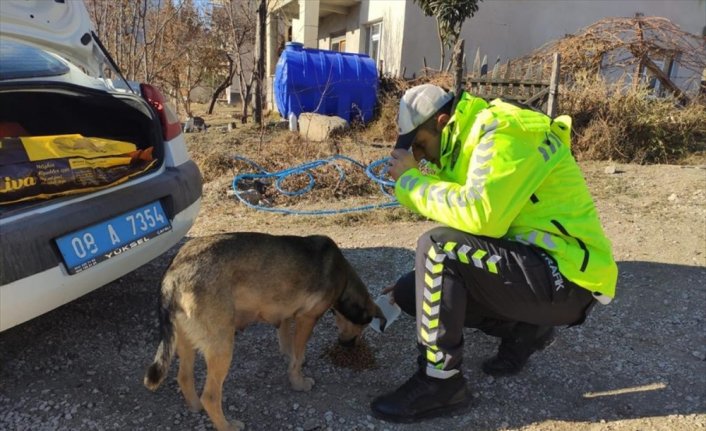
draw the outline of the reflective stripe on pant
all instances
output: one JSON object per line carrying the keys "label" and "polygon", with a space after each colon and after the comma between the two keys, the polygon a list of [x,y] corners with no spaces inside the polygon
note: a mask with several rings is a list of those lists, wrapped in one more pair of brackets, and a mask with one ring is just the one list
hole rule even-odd
{"label": "reflective stripe on pant", "polygon": [[[440,371],[445,368],[444,360],[445,356],[443,352],[439,350],[437,343],[440,327],[440,314],[442,302],[442,288],[444,261],[447,257],[444,251],[435,244],[431,243],[424,257],[424,265],[422,286],[422,295],[417,297],[418,310],[417,314],[421,317],[417,319],[418,336],[419,340],[426,348],[426,359],[429,366]],[[444,316],[448,316],[452,309],[446,307]]]}
{"label": "reflective stripe on pant", "polygon": [[562,277],[549,257],[531,246],[507,240],[476,236],[446,227],[440,227],[425,233],[418,241],[415,261],[416,309],[418,341],[426,348],[427,373],[445,377],[444,372],[458,368],[463,355],[463,325],[482,328],[491,319],[497,322],[523,322],[543,326],[569,325],[582,321],[589,306],[593,301],[590,292],[575,285]]}

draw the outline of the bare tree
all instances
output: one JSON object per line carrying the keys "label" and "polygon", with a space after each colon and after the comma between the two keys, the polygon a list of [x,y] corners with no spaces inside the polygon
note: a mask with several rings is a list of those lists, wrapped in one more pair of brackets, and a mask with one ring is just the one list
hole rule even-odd
{"label": "bare tree", "polygon": [[196,9],[193,0],[85,0],[96,27],[97,33],[127,79],[156,84],[176,99],[177,110],[181,104],[188,110],[190,101],[190,92],[203,81],[206,69],[211,65],[200,46],[204,44],[205,30],[201,16]]}
{"label": "bare tree", "polygon": [[221,92],[229,86],[235,77],[240,90],[242,104],[241,109],[241,121],[245,124],[249,115],[249,107],[255,74],[248,66],[248,61],[252,59],[254,43],[255,27],[255,17],[256,5],[255,0],[234,0],[213,3],[210,15],[211,35],[216,39],[227,68],[223,68],[228,73],[221,73],[222,80],[212,95],[210,112]]}
{"label": "bare tree", "polygon": [[259,0],[257,11],[256,34],[256,53],[255,57],[256,63],[255,97],[254,118],[255,122],[262,125],[263,115],[263,83],[265,76],[265,47],[267,8],[267,0]]}
{"label": "bare tree", "polygon": [[179,51],[183,54],[172,62],[170,67],[160,72],[160,80],[167,82],[177,98],[178,104],[184,107],[185,112],[191,113],[192,94],[195,89],[203,86],[213,70],[219,67],[219,63],[217,57],[213,55],[214,51],[209,33],[203,16],[195,6],[192,0],[184,0],[176,17],[164,30],[165,41],[169,41],[169,49]]}
{"label": "bare tree", "polygon": [[124,0],[109,1],[105,0],[86,0],[87,7],[96,26],[97,33],[100,38],[128,79],[136,79],[139,72],[138,62],[137,35],[141,33],[139,29],[140,16],[143,11],[140,2]]}
{"label": "bare tree", "polygon": [[439,70],[443,70],[445,63],[445,55],[446,51],[455,45],[460,36],[462,26],[466,19],[472,17],[478,9],[478,2],[483,0],[414,0],[426,16],[432,16],[436,18],[440,49],[440,63]]}

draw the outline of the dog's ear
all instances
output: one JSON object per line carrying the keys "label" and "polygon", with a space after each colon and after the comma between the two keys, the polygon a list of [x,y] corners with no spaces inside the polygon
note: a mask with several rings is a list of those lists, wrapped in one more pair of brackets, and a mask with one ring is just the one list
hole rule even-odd
{"label": "dog's ear", "polygon": [[339,298],[339,300],[335,303],[333,308],[343,315],[347,319],[353,323],[360,325],[368,324],[372,319],[373,316],[366,310],[365,303],[356,292],[352,292],[349,290],[345,290]]}

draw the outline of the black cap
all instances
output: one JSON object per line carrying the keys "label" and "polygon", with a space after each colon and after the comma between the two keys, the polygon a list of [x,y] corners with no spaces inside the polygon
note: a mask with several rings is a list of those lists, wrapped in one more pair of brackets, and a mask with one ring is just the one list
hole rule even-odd
{"label": "black cap", "polygon": [[418,128],[416,128],[410,132],[406,134],[398,135],[398,137],[395,144],[394,149],[403,149],[408,150],[411,146],[413,142],[417,132]]}

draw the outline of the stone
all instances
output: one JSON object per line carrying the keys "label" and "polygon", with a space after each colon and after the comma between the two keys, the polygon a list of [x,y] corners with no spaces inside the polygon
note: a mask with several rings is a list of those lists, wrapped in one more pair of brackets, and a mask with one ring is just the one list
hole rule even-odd
{"label": "stone", "polygon": [[302,138],[312,141],[320,142],[328,139],[341,131],[346,130],[349,126],[347,122],[342,118],[335,116],[328,116],[312,113],[302,113],[299,117],[299,133]]}

